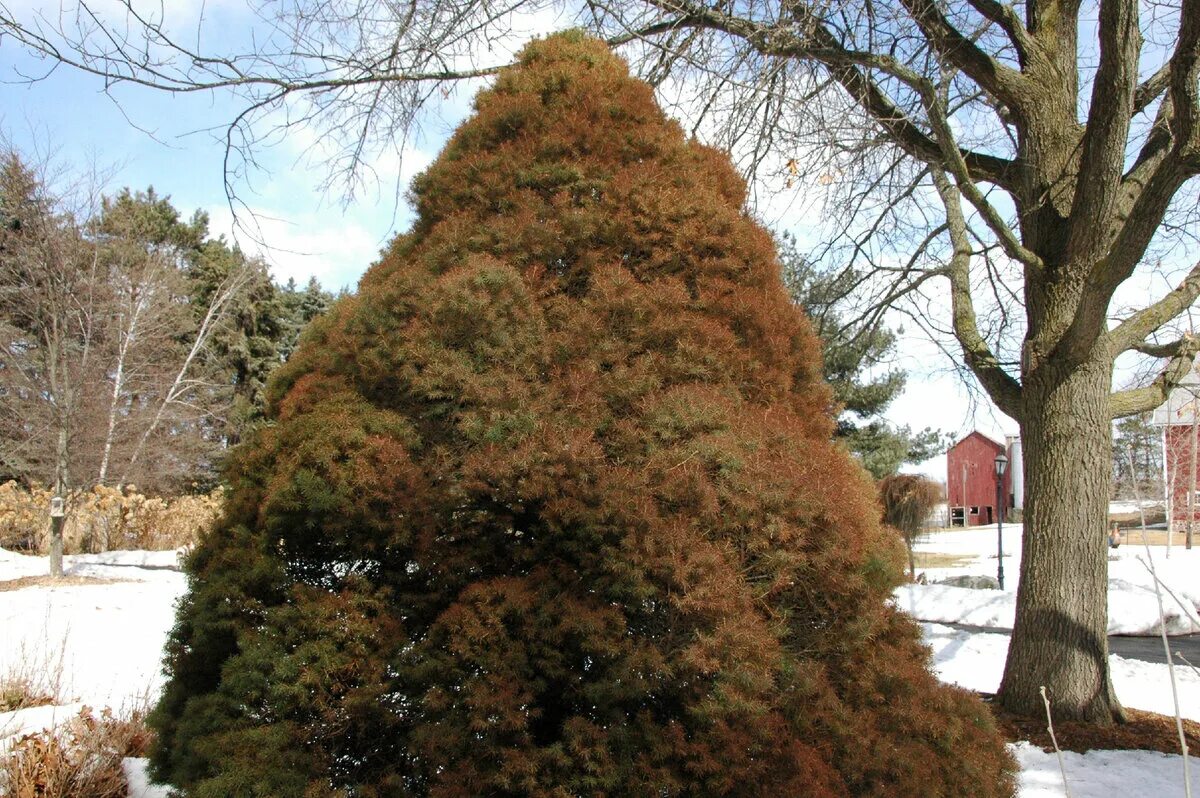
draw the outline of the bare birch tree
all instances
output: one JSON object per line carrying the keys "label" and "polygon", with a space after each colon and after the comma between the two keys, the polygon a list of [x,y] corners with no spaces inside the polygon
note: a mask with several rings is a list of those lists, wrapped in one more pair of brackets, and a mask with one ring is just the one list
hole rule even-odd
{"label": "bare birch tree", "polygon": [[[49,191],[42,176],[8,152],[0,165],[0,367],[0,391],[6,406],[2,439],[7,461],[20,460],[28,470],[48,476],[56,496],[63,498],[69,511],[80,425],[101,380],[98,365],[102,331],[103,284],[95,251],[85,243],[71,213]],[[51,576],[62,576],[61,524],[50,525]]]}
{"label": "bare birch tree", "polygon": [[182,408],[207,414],[210,410],[202,407],[206,390],[216,387],[212,381],[197,373],[200,360],[226,316],[232,302],[246,286],[253,272],[245,265],[231,273],[212,294],[201,321],[190,334],[186,353],[178,362],[178,367],[169,383],[162,388],[155,400],[153,412],[137,439],[117,483],[118,488],[124,485],[142,457],[149,442],[172,411]]}
{"label": "bare birch tree", "polygon": [[[637,71],[661,87],[663,99],[695,133],[733,153],[759,186],[825,191],[829,234],[820,256],[868,276],[853,289],[867,319],[897,306],[921,325],[954,341],[954,354],[1000,410],[1019,421],[1025,448],[1026,520],[1017,616],[999,699],[1013,711],[1041,712],[1040,685],[1049,688],[1061,717],[1108,723],[1123,716],[1108,674],[1106,514],[1111,474],[1112,420],[1159,405],[1196,356],[1196,338],[1163,333],[1200,295],[1195,188],[1200,166],[1200,1],[956,0],[721,2],[682,0],[599,0],[576,4],[531,2],[367,4],[357,0],[303,0],[259,5],[253,47],[245,51],[206,49],[202,31],[179,31],[129,2],[102,11],[86,2],[54,14],[18,16],[0,5],[0,29],[48,60],[100,76],[108,87],[129,83],[174,92],[230,91],[244,103],[225,129],[233,188],[264,146],[296,124],[315,129],[329,159],[329,175],[353,189],[378,150],[401,146],[426,104],[504,64],[508,35],[543,11],[559,10],[623,48]],[[1180,266],[1173,288],[1131,309],[1115,299],[1122,286],[1160,261]],[[1146,386],[1112,392],[1114,361],[1130,352],[1161,360],[1156,377]],[[948,317],[936,311],[939,290],[947,296]]]}
{"label": "bare birch tree", "polygon": [[73,492],[115,481],[119,488],[133,478],[152,476],[160,488],[193,475],[225,444],[219,431],[235,394],[224,364],[211,352],[214,337],[223,331],[257,267],[217,242],[216,249],[229,255],[223,276],[197,297],[187,272],[185,248],[162,238],[175,228],[197,248],[205,244],[189,227],[161,217],[176,211],[153,195],[120,194],[120,203],[106,199],[80,205],[52,192],[47,176],[9,151],[0,165],[0,378],[0,449],[6,476],[50,484],[70,504]]}

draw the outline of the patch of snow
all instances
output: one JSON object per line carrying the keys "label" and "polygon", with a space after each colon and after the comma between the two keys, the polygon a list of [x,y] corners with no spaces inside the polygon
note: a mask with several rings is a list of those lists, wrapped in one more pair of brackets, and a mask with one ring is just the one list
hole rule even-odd
{"label": "patch of snow", "polygon": [[[1140,796],[1159,796],[1163,798],[1183,795],[1183,756],[1146,751],[1101,751],[1080,754],[1068,751],[1063,752],[1067,783],[1073,798],[1120,798]],[[1025,741],[1008,746],[1020,766],[1018,798],[1061,798],[1065,795],[1060,767],[1055,752],[1047,753]],[[1200,779],[1200,767],[1193,756],[1188,763],[1193,783]]]}
{"label": "patch of snow", "polygon": [[1164,505],[1162,499],[1143,499],[1140,504],[1136,501],[1131,500],[1113,501],[1109,503],[1109,514],[1121,514],[1134,513],[1138,512],[1139,508],[1150,509],[1162,509]]}
{"label": "patch of snow", "polygon": [[[31,670],[50,673],[49,682],[56,682],[60,701],[84,703],[98,709],[108,707],[118,710],[154,699],[161,686],[160,662],[165,639],[174,622],[176,603],[187,587],[184,574],[170,570],[150,570],[133,564],[157,565],[175,556],[175,552],[115,552],[104,555],[85,555],[71,559],[69,573],[127,580],[110,584],[89,585],[35,586],[0,592],[0,628],[4,628],[4,644],[0,649],[0,676]],[[46,558],[17,555],[0,550],[0,581],[46,571]],[[61,679],[53,678],[60,669]]]}
{"label": "patch of snow", "polygon": [[35,733],[58,725],[78,715],[84,706],[83,702],[61,705],[47,705],[0,713],[0,752],[5,752],[16,739],[26,734]]}
{"label": "patch of snow", "polygon": [[152,783],[147,773],[148,760],[143,758],[125,758],[122,763],[123,769],[129,785],[129,798],[170,798],[170,788]]}
{"label": "patch of snow", "polygon": [[947,623],[957,623],[991,628],[1012,629],[1015,611],[1015,594],[1005,590],[973,589],[940,584],[925,585],[917,584],[905,584],[896,589],[894,596],[896,605],[920,621]]}
{"label": "patch of snow", "polygon": [[[934,670],[940,679],[976,691],[993,693],[998,689],[1009,644],[1008,635],[988,633],[972,633],[938,624],[922,623],[925,643],[932,649]],[[1174,716],[1174,709],[1167,666],[1110,654],[1110,670],[1118,698],[1124,706]],[[1181,716],[1200,722],[1200,674],[1188,667],[1176,667],[1175,672],[1180,695]]]}
{"label": "patch of snow", "polygon": [[[115,551],[93,554],[65,555],[64,560],[64,574],[70,576],[147,581],[172,578],[164,575],[179,572],[184,549],[161,551]],[[0,580],[10,580],[26,577],[47,575],[49,571],[48,557],[25,555],[0,548]]]}

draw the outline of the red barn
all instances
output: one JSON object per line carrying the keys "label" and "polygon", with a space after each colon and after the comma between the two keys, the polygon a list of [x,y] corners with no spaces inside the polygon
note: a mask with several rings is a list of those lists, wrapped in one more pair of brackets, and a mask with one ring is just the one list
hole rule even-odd
{"label": "red barn", "polygon": [[1004,445],[975,430],[952,446],[947,454],[947,501],[949,508],[949,518],[951,526],[962,526],[991,524],[997,521],[995,468],[994,460],[1002,451],[1010,460],[1003,479],[1002,492],[1009,507],[1015,506],[1012,488],[1013,467],[1020,468],[1019,444],[1014,444],[1012,452],[1007,452]]}

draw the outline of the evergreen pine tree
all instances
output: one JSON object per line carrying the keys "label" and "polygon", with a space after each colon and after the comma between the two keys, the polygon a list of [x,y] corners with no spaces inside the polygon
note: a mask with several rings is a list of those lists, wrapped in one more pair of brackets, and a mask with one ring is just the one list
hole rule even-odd
{"label": "evergreen pine tree", "polygon": [[896,345],[896,333],[872,319],[859,323],[848,323],[840,310],[846,299],[852,295],[862,276],[850,270],[823,271],[797,251],[795,238],[784,233],[779,239],[778,247],[785,285],[795,302],[805,311],[822,343],[824,374],[841,409],[836,425],[836,434],[877,480],[895,474],[904,463],[920,463],[945,451],[946,443],[941,432],[928,428],[915,432],[905,425],[893,426],[883,419],[884,412],[902,392],[906,383],[906,374],[895,368],[880,369],[893,357]]}
{"label": "evergreen pine tree", "polygon": [[1153,413],[1146,413],[1118,420],[1114,426],[1113,467],[1113,498],[1124,499],[1160,499],[1164,494],[1161,431],[1153,425]]}
{"label": "evergreen pine tree", "polygon": [[880,796],[1012,795],[1011,762],[983,704],[932,677],[917,626],[887,602],[902,570],[898,540],[881,527],[871,481],[832,439],[831,394],[822,380],[818,341],[783,289],[772,239],[742,211],[745,188],[725,156],[687,140],[656,106],[651,91],[599,42],[566,33],[531,45],[476,101],[476,110],[413,189],[418,219],[349,296],[316,321],[269,389],[269,420],[238,451],[227,518],[189,560],[190,586],[168,649],[169,682],[151,721],[158,734],[153,771],[194,796]]}
{"label": "evergreen pine tree", "polygon": [[326,311],[333,302],[333,295],[323,289],[315,277],[311,277],[303,290],[298,288],[293,278],[289,278],[288,282],[281,291],[287,318],[286,330],[279,343],[279,352],[281,359],[286,360],[295,349],[301,333],[313,319]]}

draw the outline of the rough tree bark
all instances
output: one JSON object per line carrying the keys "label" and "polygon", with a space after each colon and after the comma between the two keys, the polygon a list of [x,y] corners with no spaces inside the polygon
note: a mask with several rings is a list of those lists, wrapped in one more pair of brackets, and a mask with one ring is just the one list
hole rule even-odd
{"label": "rough tree bark", "polygon": [[1025,411],[1021,426],[1026,491],[1025,522],[1017,602],[1019,607],[1000,691],[1008,708],[1031,716],[1042,707],[1038,688],[1048,685],[1055,707],[1071,707],[1073,717],[1101,723],[1124,717],[1109,676],[1107,643],[1108,603],[1095,597],[1107,595],[1107,506],[1111,476],[1112,448],[1109,403],[1111,364],[1104,352],[1072,371],[1044,370],[1023,386]]}

